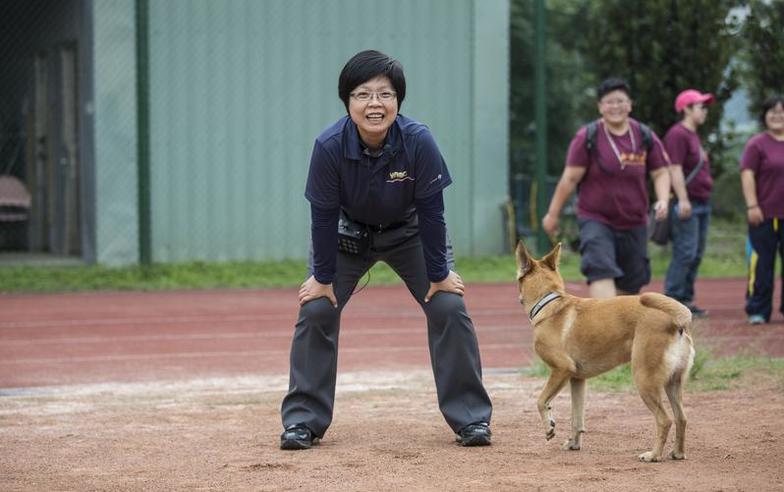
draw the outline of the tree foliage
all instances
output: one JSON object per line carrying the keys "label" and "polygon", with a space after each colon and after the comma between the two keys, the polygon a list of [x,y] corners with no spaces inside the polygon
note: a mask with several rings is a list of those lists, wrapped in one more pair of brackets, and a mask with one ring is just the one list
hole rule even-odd
{"label": "tree foliage", "polygon": [[[619,76],[630,81],[634,102],[633,117],[648,124],[661,136],[679,119],[673,108],[674,97],[683,89],[692,88],[714,93],[717,99],[702,130],[711,153],[719,162],[727,144],[718,130],[724,104],[738,86],[738,70],[733,62],[741,45],[740,28],[742,20],[737,9],[742,0],[654,0],[631,3],[627,0],[603,0],[596,2],[573,0],[551,0],[547,2],[547,60],[548,172],[553,175],[559,175],[569,142],[578,126],[598,117],[595,98],[595,87],[607,76]],[[534,9],[532,0],[511,0],[511,88],[510,117],[512,172],[531,172],[535,165],[534,82]],[[780,22],[771,25],[768,35],[782,39],[775,27],[781,26]]]}
{"label": "tree foliage", "polygon": [[708,120],[702,129],[703,135],[709,135],[708,141],[713,153],[722,149],[722,138],[718,131],[724,104],[738,86],[738,71],[730,62],[740,46],[739,28],[740,18],[734,14],[738,2],[731,0],[652,0],[644,2],[630,2],[623,0],[605,0],[594,4],[587,27],[584,51],[590,62],[590,69],[597,77],[597,81],[613,75],[627,79],[631,86],[634,103],[633,117],[649,124],[661,137],[679,118],[673,107],[674,99],[682,89],[691,88],[716,94],[717,103],[711,107]]}
{"label": "tree foliage", "polygon": [[767,1],[753,0],[748,3],[749,12],[742,31],[746,47],[744,51],[744,59],[746,66],[744,73],[744,80],[749,92],[749,113],[757,116],[764,100],[773,95],[784,93],[784,33],[784,0]]}
{"label": "tree foliage", "polygon": [[[575,21],[583,16],[588,7],[585,2],[573,0],[549,0],[547,4],[546,72],[547,82],[546,96],[549,174],[555,175],[560,173],[568,144],[580,122],[575,118],[591,77],[583,68],[582,54],[576,49],[581,32],[574,29]],[[511,0],[511,31],[510,35],[511,71],[510,104],[511,172],[532,174],[535,166],[535,127],[534,100],[536,96],[534,84],[534,2],[530,0]]]}
{"label": "tree foliage", "polygon": [[[711,157],[712,172],[717,179],[714,190],[714,211],[730,216],[741,201],[738,180],[738,158],[747,137],[747,127],[723,120],[724,105],[741,83],[748,92],[750,113],[756,117],[763,100],[773,94],[784,92],[784,0],[651,0],[644,2],[631,2],[627,0],[548,0],[546,34],[548,175],[560,176],[569,142],[579,126],[598,117],[594,89],[602,79],[612,75],[626,78],[631,85],[634,104],[632,116],[650,125],[661,136],[680,118],[673,109],[674,98],[682,89],[691,88],[716,94],[717,102],[710,108],[708,121],[699,131]],[[511,99],[510,103],[511,173],[533,174],[535,169],[534,60],[534,0],[511,0]]]}

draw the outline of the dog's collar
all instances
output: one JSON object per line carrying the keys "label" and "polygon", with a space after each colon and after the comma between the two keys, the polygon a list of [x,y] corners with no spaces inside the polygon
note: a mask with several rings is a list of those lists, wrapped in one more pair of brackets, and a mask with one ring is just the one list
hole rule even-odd
{"label": "dog's collar", "polygon": [[558,298],[562,296],[555,292],[549,292],[536,303],[532,308],[529,314],[529,319],[533,320],[536,315],[548,304]]}

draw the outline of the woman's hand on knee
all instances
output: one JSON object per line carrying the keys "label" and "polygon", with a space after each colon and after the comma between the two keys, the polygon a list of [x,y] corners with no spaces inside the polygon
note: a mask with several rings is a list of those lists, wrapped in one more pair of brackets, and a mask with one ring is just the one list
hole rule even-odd
{"label": "woman's hand on knee", "polygon": [[337,308],[338,304],[334,293],[332,284],[322,284],[316,280],[314,276],[310,276],[300,287],[298,296],[300,305],[303,305],[308,302],[322,297],[326,297],[330,301],[333,306]]}
{"label": "woman's hand on knee", "polygon": [[465,288],[462,279],[459,274],[450,270],[448,276],[443,280],[439,282],[431,282],[430,287],[423,301],[428,303],[430,299],[436,292],[441,291],[454,293],[463,296]]}

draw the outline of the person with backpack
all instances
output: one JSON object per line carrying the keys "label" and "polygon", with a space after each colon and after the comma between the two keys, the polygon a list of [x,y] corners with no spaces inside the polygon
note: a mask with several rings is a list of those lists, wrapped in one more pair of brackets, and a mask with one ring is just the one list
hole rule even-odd
{"label": "person with backpack", "polygon": [[550,235],[558,234],[560,212],[571,194],[577,190],[577,213],[580,243],[581,271],[588,281],[591,298],[606,298],[621,294],[636,294],[650,281],[651,273],[647,250],[648,194],[647,174],[652,178],[656,199],[654,206],[656,220],[665,220],[668,212],[667,202],[670,188],[669,161],[660,139],[646,126],[631,118],[632,103],[628,84],[620,78],[607,78],[597,88],[598,109],[601,118],[581,128],[570,143],[564,170],[542,222],[543,229]]}
{"label": "person with backpack", "polygon": [[670,171],[673,190],[678,202],[673,201],[670,211],[670,234],[672,242],[672,255],[667,272],[664,286],[665,294],[686,305],[695,317],[706,317],[708,312],[694,305],[694,286],[699,266],[705,249],[711,213],[711,207],[709,201],[713,185],[708,156],[701,144],[697,129],[705,123],[708,111],[707,106],[715,101],[712,94],[704,94],[694,89],[686,89],[677,96],[674,104],[676,112],[682,114],[682,119],[668,130],[664,138],[665,148],[671,161]]}

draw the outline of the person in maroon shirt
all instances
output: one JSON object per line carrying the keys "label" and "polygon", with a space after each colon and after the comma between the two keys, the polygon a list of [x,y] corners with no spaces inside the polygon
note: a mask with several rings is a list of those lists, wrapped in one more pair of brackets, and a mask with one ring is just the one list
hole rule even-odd
{"label": "person in maroon shirt", "polygon": [[597,90],[598,108],[601,117],[596,124],[595,140],[589,151],[586,139],[587,127],[582,127],[571,141],[564,170],[542,222],[545,232],[551,235],[557,234],[559,227],[559,215],[565,203],[574,191],[578,190],[577,212],[580,238],[581,271],[588,279],[590,296],[597,298],[613,297],[617,294],[635,294],[650,281],[650,266],[647,251],[647,233],[648,199],[647,174],[652,178],[657,201],[654,206],[657,220],[666,219],[670,178],[668,170],[669,160],[659,138],[652,132],[646,137],[639,122],[629,117],[632,107],[629,85],[619,78],[611,78],[602,82]]}
{"label": "person in maroon shirt", "polygon": [[672,242],[672,254],[665,280],[665,294],[687,305],[695,317],[706,317],[708,312],[694,305],[694,286],[699,266],[705,249],[711,213],[710,198],[713,182],[710,170],[708,156],[702,147],[697,130],[706,120],[708,110],[707,105],[714,101],[713,94],[705,94],[693,89],[688,89],[681,92],[675,100],[675,111],[682,114],[681,121],[672,126],[664,137],[664,144],[671,161],[670,171],[673,190],[678,200],[673,205],[670,211],[671,216],[670,227]]}
{"label": "person in maroon shirt", "polygon": [[782,296],[780,310],[784,315],[784,96],[778,95],[767,100],[763,105],[760,120],[766,130],[755,135],[747,142],[741,160],[741,178],[744,197],[746,201],[750,249],[749,262],[749,277],[745,310],[749,317],[749,323],[755,325],[769,322],[772,314],[772,300],[774,288],[774,269],[777,250],[782,262]]}

